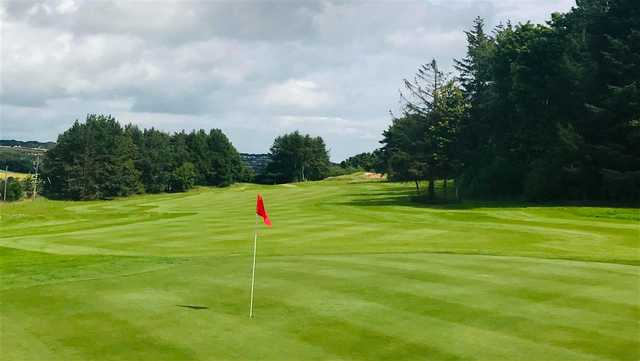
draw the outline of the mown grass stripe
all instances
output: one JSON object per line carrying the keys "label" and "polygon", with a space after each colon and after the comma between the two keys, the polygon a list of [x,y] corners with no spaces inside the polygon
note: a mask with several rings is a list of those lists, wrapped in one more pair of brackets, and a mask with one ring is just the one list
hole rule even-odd
{"label": "mown grass stripe", "polygon": [[[428,312],[417,312],[412,299],[403,307],[382,302],[383,295],[374,293],[368,295],[362,291],[352,292],[344,292],[343,288],[324,287],[322,278],[314,278],[304,283],[296,282],[295,284],[302,287],[306,284],[312,285],[315,289],[309,292],[330,301],[322,303],[325,307],[317,304],[321,301],[289,297],[281,295],[264,295],[269,287],[279,289],[292,287],[288,282],[277,277],[269,280],[268,285],[261,286],[262,301],[261,308],[273,312],[289,313],[300,307],[305,309],[298,312],[313,313],[312,319],[318,318],[316,313],[332,312],[325,306],[340,300],[340,304],[353,305],[360,305],[364,302],[378,311],[376,312],[370,309],[356,309],[356,313],[343,311],[349,319],[369,328],[379,328],[380,332],[398,334],[409,339],[414,339],[418,342],[439,344],[437,338],[438,333],[448,329],[454,339],[466,334],[473,334],[472,340],[457,341],[466,345],[461,349],[468,349],[469,343],[474,345],[472,353],[463,353],[463,357],[470,359],[482,359],[489,360],[502,359],[514,349],[505,348],[502,343],[495,344],[497,338],[521,351],[520,360],[539,360],[544,354],[547,360],[601,360],[607,358],[547,344],[533,342],[527,339],[466,323],[455,320],[449,320],[432,315]],[[409,327],[408,322],[419,327],[420,332],[408,333],[402,331]],[[433,334],[436,339],[433,343],[427,335],[432,333],[431,328],[437,329]],[[452,348],[451,344],[443,343],[439,347],[445,350]],[[279,310],[274,304],[286,303],[285,309]],[[377,355],[377,350],[373,349],[370,354]],[[397,323],[399,318],[408,323]],[[371,314],[377,314],[373,319]],[[483,354],[487,357],[477,357]],[[319,286],[321,292],[316,291]],[[302,291],[302,295],[308,294]]]}
{"label": "mown grass stripe", "polygon": [[[308,279],[310,284],[327,289],[332,289],[374,302],[383,303],[393,309],[402,310],[445,321],[516,336],[524,340],[529,340],[564,348],[580,353],[595,355],[602,357],[615,359],[624,356],[623,360],[635,360],[626,354],[621,354],[621,350],[628,350],[634,347],[634,343],[609,336],[605,337],[595,330],[587,330],[566,326],[552,326],[519,316],[510,316],[498,311],[493,311],[447,301],[434,297],[414,294],[370,284],[366,287],[359,286],[336,277],[316,274],[311,271],[299,270],[289,270],[288,273],[294,272],[300,278]],[[606,343],[594,344],[593,339],[607,340]],[[278,275],[278,271],[273,269],[269,271]],[[417,308],[407,305],[421,305]]]}
{"label": "mown grass stripe", "polygon": [[[491,284],[471,282],[467,279],[459,276],[435,277],[421,271],[407,272],[390,272],[385,268],[381,269],[374,264],[369,267],[358,265],[354,267],[349,264],[326,262],[310,262],[306,261],[304,269],[312,269],[316,274],[339,278],[347,282],[368,284],[373,282],[384,285],[391,289],[397,289],[396,285],[401,285],[401,290],[419,295],[426,295],[459,303],[473,302],[475,307],[485,308],[489,310],[499,308],[506,314],[518,316],[522,313],[534,320],[560,326],[573,325],[578,324],[582,327],[597,329],[612,336],[620,335],[621,328],[626,330],[630,333],[621,335],[620,339],[635,340],[633,335],[639,331],[638,325],[624,323],[626,317],[614,316],[607,312],[596,311],[548,303],[533,302],[527,298],[510,297],[502,294],[499,298],[491,297],[501,291],[504,287]],[[294,268],[302,268],[294,261],[287,265],[280,262],[271,264],[269,269],[275,267]],[[532,309],[537,309],[546,314],[548,318],[540,319],[537,314],[527,315]],[[603,327],[604,322],[618,320],[613,327]],[[488,297],[491,301],[481,302]]]}
{"label": "mown grass stripe", "polygon": [[[476,284],[480,284],[486,287],[494,287],[498,293],[502,292],[515,297],[520,297],[527,300],[562,305],[574,305],[579,308],[595,312],[605,309],[615,311],[610,316],[635,319],[640,318],[640,306],[632,302],[626,303],[609,299],[607,293],[595,297],[591,294],[584,294],[582,287],[572,287],[568,289],[568,284],[553,285],[548,282],[537,282],[503,274],[498,278],[487,278],[475,273],[466,273],[454,268],[442,269],[433,268],[429,269],[422,269],[416,273],[415,268],[399,262],[379,261],[375,263],[375,268],[390,274],[401,274],[406,277],[426,281],[458,284],[462,286]],[[330,259],[325,261],[337,266],[354,267],[356,263],[363,269],[370,267],[369,263],[355,257],[351,259]],[[562,289],[557,291],[544,291],[548,285],[550,289]],[[527,287],[513,285],[527,284]]]}

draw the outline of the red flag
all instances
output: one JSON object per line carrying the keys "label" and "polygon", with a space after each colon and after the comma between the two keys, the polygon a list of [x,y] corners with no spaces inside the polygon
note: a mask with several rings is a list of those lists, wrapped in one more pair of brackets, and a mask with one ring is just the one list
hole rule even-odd
{"label": "red flag", "polygon": [[272,224],[266,211],[264,206],[264,202],[262,197],[259,193],[257,196],[256,214],[263,218],[263,219],[264,224],[271,228]]}

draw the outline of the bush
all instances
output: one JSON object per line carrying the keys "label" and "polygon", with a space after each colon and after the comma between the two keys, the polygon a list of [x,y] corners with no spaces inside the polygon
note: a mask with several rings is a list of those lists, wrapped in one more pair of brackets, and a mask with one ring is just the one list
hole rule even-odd
{"label": "bush", "polygon": [[[30,175],[26,177],[21,181],[22,188],[24,192],[24,196],[27,197],[32,197],[33,195],[34,186],[35,178]],[[40,179],[37,183],[36,192],[40,192],[42,188],[42,182]]]}
{"label": "bush", "polygon": [[[12,177],[9,177],[6,182],[7,182],[6,189],[6,201],[15,201],[20,200],[24,196],[24,192],[22,184],[16,179]],[[5,182],[3,179],[0,183],[0,192],[4,192],[5,186]],[[1,199],[5,199],[5,195],[1,195],[4,197]]]}
{"label": "bush", "polygon": [[169,192],[184,192],[190,189],[194,186],[197,175],[195,167],[192,163],[187,162],[183,164],[172,172],[169,182]]}

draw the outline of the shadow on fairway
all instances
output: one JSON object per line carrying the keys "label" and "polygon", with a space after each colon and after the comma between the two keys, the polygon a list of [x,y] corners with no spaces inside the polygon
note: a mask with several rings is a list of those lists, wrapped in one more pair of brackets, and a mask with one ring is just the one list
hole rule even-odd
{"label": "shadow on fairway", "polygon": [[190,309],[197,310],[209,309],[210,308],[206,306],[194,305],[176,305],[177,307],[186,308]]}
{"label": "shadow on fairway", "polygon": [[[388,206],[400,206],[420,208],[462,210],[466,210],[486,208],[515,208],[538,207],[595,207],[618,208],[638,208],[640,205],[632,203],[622,203],[599,201],[560,201],[538,202],[518,200],[469,200],[459,201],[452,199],[445,201],[441,199],[434,202],[425,201],[424,195],[417,197],[414,189],[408,187],[404,189],[399,188],[383,190],[376,190],[365,193],[352,193],[353,198],[349,200],[336,203],[342,205],[371,207]],[[441,193],[441,188],[436,190]]]}

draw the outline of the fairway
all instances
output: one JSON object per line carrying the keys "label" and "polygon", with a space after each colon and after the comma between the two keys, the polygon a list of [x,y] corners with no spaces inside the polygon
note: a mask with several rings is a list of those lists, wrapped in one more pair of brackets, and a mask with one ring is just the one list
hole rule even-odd
{"label": "fairway", "polygon": [[[137,196],[115,201],[65,202],[42,199],[0,205],[0,360],[519,360],[544,361],[639,360],[640,356],[640,217],[638,209],[523,205],[499,203],[466,203],[450,206],[424,206],[408,202],[413,186],[368,179],[360,174],[317,182],[268,186],[239,184],[226,188],[200,188],[187,193]],[[258,191],[263,194],[274,228],[259,227],[256,280],[255,319],[248,318],[255,198]]]}

